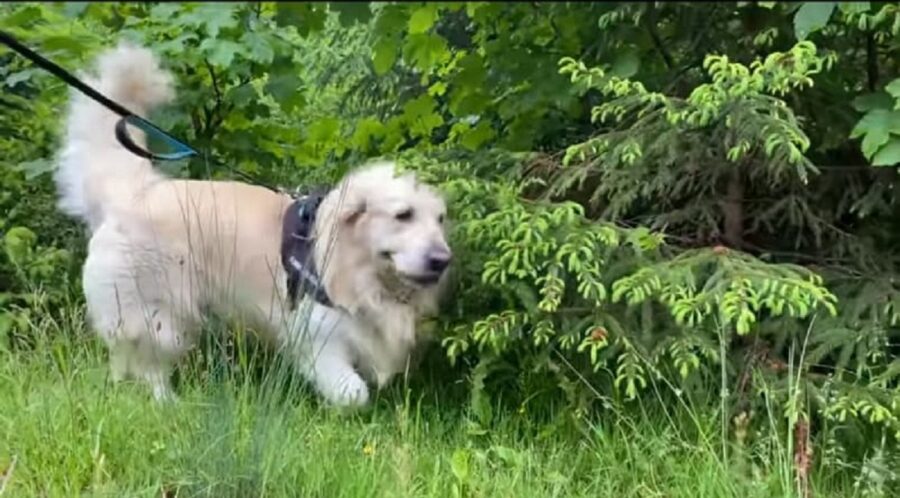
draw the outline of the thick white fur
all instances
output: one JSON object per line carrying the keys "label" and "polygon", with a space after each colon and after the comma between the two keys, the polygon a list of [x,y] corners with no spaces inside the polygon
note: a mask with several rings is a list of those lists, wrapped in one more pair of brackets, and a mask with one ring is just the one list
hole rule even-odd
{"label": "thick white fur", "polygon": [[[285,300],[285,277],[280,262],[281,218],[291,198],[239,182],[186,181],[168,178],[153,169],[151,163],[123,149],[113,134],[118,116],[81,94],[73,94],[66,137],[56,178],[62,210],[85,221],[92,232],[82,282],[92,325],[109,346],[113,378],[135,377],[149,383],[158,398],[170,397],[170,370],[193,345],[198,324],[208,309],[248,320],[295,359],[296,366],[328,401],[342,405],[364,405],[369,399],[367,380],[380,387],[405,369],[417,340],[417,321],[435,309],[445,275],[423,284],[420,277],[430,274],[427,260],[435,254],[449,256],[442,219],[446,210],[442,197],[409,174],[398,176],[392,163],[379,163],[354,170],[324,199],[316,226],[316,265],[335,308],[324,307],[305,298],[293,313]],[[99,58],[99,76],[89,83],[140,115],[173,98],[172,79],[147,49],[122,44]],[[409,218],[397,214],[413,210]]]}

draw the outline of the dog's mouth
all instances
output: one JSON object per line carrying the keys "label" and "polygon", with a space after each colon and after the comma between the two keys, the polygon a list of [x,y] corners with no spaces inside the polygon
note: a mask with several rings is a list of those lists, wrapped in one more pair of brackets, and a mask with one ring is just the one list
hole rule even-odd
{"label": "dog's mouth", "polygon": [[426,273],[428,274],[414,275],[403,275],[404,278],[420,286],[429,286],[434,285],[438,283],[441,277],[442,273]]}
{"label": "dog's mouth", "polygon": [[[444,272],[429,272],[417,274],[409,274],[397,271],[395,268],[391,273],[405,281],[419,287],[427,287],[437,284],[440,280]],[[379,256],[385,260],[389,261],[393,258],[393,253],[389,251],[380,251]]]}

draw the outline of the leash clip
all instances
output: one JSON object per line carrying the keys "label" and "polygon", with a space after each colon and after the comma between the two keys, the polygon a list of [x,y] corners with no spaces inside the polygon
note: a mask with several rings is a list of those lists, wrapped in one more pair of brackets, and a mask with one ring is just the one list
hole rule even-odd
{"label": "leash clip", "polygon": [[[157,127],[148,121],[134,114],[129,114],[122,117],[116,124],[115,133],[117,139],[123,147],[138,156],[151,160],[174,161],[197,155],[197,151]],[[173,148],[173,152],[159,154],[148,151],[137,145],[129,134],[127,128],[128,124],[139,128],[148,135],[152,135],[162,139],[167,144]]]}

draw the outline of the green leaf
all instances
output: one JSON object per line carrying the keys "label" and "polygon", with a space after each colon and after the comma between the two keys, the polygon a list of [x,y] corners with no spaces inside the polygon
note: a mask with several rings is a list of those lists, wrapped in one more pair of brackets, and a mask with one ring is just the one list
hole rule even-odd
{"label": "green leaf", "polygon": [[419,34],[426,33],[434,24],[437,18],[438,10],[436,4],[430,3],[421,7],[414,11],[410,17],[408,25],[408,30],[410,34]]}
{"label": "green leaf", "polygon": [[393,152],[404,142],[403,120],[401,116],[395,116],[387,120],[385,127],[385,133],[383,142],[381,146],[381,152]]}
{"label": "green leaf", "polygon": [[425,73],[430,73],[440,65],[449,59],[450,53],[448,49],[446,40],[442,37],[432,33],[426,34],[416,34],[408,36],[404,49],[404,59],[412,63],[413,66]]}
{"label": "green leaf", "polygon": [[273,61],[275,54],[273,49],[268,40],[259,34],[254,32],[246,32],[242,38],[242,42],[249,50],[250,59],[261,64],[268,64]]}
{"label": "green leaf", "polygon": [[327,15],[325,11],[314,3],[291,2],[277,3],[277,12],[275,16],[276,23],[285,26],[295,26],[299,33],[304,37],[314,32],[317,32],[324,28],[325,22]]}
{"label": "green leaf", "polygon": [[400,35],[406,27],[408,23],[408,9],[406,5],[398,4],[388,4],[381,8],[375,21],[374,26],[374,33],[379,36],[392,35]]}
{"label": "green leaf", "polygon": [[349,26],[353,24],[366,22],[371,16],[371,10],[368,2],[329,2],[329,9],[338,13],[340,23],[345,26]]}
{"label": "green leaf", "polygon": [[490,125],[486,120],[481,120],[475,127],[468,130],[463,133],[460,138],[460,144],[470,150],[477,150],[484,144],[494,138],[496,134]]}
{"label": "green leaf", "polygon": [[201,43],[199,48],[207,54],[209,62],[214,66],[221,68],[228,68],[231,64],[236,53],[243,50],[244,46],[238,43],[225,39],[216,39],[208,38]]}
{"label": "green leaf", "polygon": [[191,14],[185,17],[195,22],[195,24],[204,26],[207,33],[211,38],[217,38],[220,31],[224,28],[237,27],[236,8],[236,4],[223,2],[210,2],[200,4]]}
{"label": "green leaf", "polygon": [[621,78],[629,78],[633,76],[638,72],[640,65],[640,58],[637,50],[633,48],[630,48],[623,51],[619,52],[611,68],[610,73]]}
{"label": "green leaf", "polygon": [[39,6],[29,5],[11,14],[0,17],[0,25],[7,27],[12,27],[21,28],[26,26],[33,22],[43,18],[43,11]]}
{"label": "green leaf", "polygon": [[307,131],[309,140],[313,142],[326,144],[333,141],[339,133],[340,129],[341,121],[334,117],[323,117],[310,124]]}
{"label": "green leaf", "polygon": [[7,255],[11,261],[21,264],[25,263],[29,258],[29,256],[37,242],[37,237],[35,233],[26,227],[21,226],[17,226],[7,231],[4,237],[4,248]]}
{"label": "green leaf", "polygon": [[8,86],[13,87],[17,85],[18,83],[30,80],[34,75],[43,73],[43,70],[39,69],[40,68],[31,67],[22,70],[11,74],[6,78],[5,83]]}
{"label": "green leaf", "polygon": [[81,16],[90,5],[90,2],[64,2],[63,11],[64,15],[71,18],[76,18]]}
{"label": "green leaf", "polygon": [[376,42],[373,52],[373,64],[376,75],[384,75],[392,68],[397,58],[398,48],[396,41],[393,38],[383,37]]}
{"label": "green leaf", "polygon": [[467,16],[480,25],[500,14],[504,7],[502,2],[466,2],[466,10]]}
{"label": "green leaf", "polygon": [[896,101],[894,105],[894,110],[900,110],[900,78],[895,79],[885,86],[885,91],[893,97]]}
{"label": "green leaf", "polygon": [[52,52],[58,51],[76,56],[79,56],[87,52],[88,46],[93,40],[84,36],[70,35],[54,35],[45,37],[42,45],[45,50]]}
{"label": "green leaf", "polygon": [[274,19],[277,24],[284,26],[295,26],[303,23],[309,10],[309,6],[303,3],[297,2],[283,2],[276,4],[277,8]]}
{"label": "green leaf", "polygon": [[443,118],[436,111],[436,103],[431,96],[425,94],[406,103],[403,107],[403,117],[409,124],[409,128],[412,135],[419,137],[429,137],[433,129],[443,124]]}
{"label": "green leaf", "polygon": [[173,15],[179,11],[181,7],[177,4],[173,2],[164,2],[153,6],[150,10],[150,18],[157,20],[169,20]]}
{"label": "green leaf", "polygon": [[258,95],[256,90],[251,84],[245,84],[243,85],[237,86],[230,89],[227,94],[229,100],[239,107],[243,107],[257,99]]}
{"label": "green leaf", "polygon": [[278,75],[270,76],[269,80],[265,86],[265,90],[272,95],[282,108],[287,112],[291,112],[300,107],[305,103],[302,91],[302,82],[297,74],[290,72],[286,72]]}
{"label": "green leaf", "polygon": [[459,71],[454,79],[455,85],[467,86],[473,88],[483,85],[486,76],[485,63],[484,59],[476,53],[469,53],[457,62],[457,66]]}
{"label": "green leaf", "polygon": [[514,449],[502,446],[493,446],[493,450],[499,459],[508,465],[515,466],[520,466],[522,462],[522,455]]}
{"label": "green leaf", "polygon": [[362,151],[368,151],[374,140],[383,137],[385,133],[385,125],[380,121],[373,118],[363,118],[357,123],[356,128],[351,138],[351,142],[355,149]]}
{"label": "green leaf", "polygon": [[469,468],[470,452],[464,449],[460,448],[454,451],[451,458],[451,470],[456,479],[461,482],[467,482],[469,478]]}
{"label": "green leaf", "polygon": [[34,160],[23,162],[16,165],[14,169],[24,172],[27,180],[31,180],[46,173],[51,172],[55,169],[55,163],[48,159],[43,158]]}
{"label": "green leaf", "polygon": [[8,342],[8,337],[14,326],[15,322],[12,313],[4,311],[5,312],[0,313],[0,349],[6,350],[6,345]]}
{"label": "green leaf", "polygon": [[852,102],[852,106],[859,112],[867,112],[876,109],[890,109],[894,101],[888,93],[880,91],[857,96]]}
{"label": "green leaf", "polygon": [[447,89],[447,85],[442,81],[438,81],[431,85],[428,89],[428,94],[431,96],[441,96],[445,94]]}
{"label": "green leaf", "polygon": [[839,5],[841,11],[846,14],[859,14],[870,10],[870,2],[840,2]]}
{"label": "green leaf", "polygon": [[828,22],[838,2],[805,2],[797,12],[794,18],[794,28],[797,39],[804,40],[812,33],[824,27]]}
{"label": "green leaf", "polygon": [[866,158],[871,161],[878,149],[888,142],[889,137],[891,133],[900,134],[900,111],[891,111],[883,109],[877,109],[867,113],[857,124],[852,131],[850,138],[856,138],[863,137],[862,150]]}
{"label": "green leaf", "polygon": [[175,38],[158,42],[154,48],[160,51],[160,53],[167,54],[174,54],[181,55],[185,48],[185,41],[195,41],[198,36],[194,33],[188,32],[182,34]]}
{"label": "green leaf", "polygon": [[879,149],[878,151],[871,160],[873,166],[892,166],[900,163],[900,138],[895,137],[891,137],[890,142],[885,146]]}

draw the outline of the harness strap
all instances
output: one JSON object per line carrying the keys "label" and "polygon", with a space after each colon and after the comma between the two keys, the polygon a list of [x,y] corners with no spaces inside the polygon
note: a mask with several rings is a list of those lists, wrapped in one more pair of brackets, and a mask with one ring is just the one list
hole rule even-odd
{"label": "harness strap", "polygon": [[281,256],[282,264],[287,274],[287,287],[290,309],[294,309],[300,296],[310,293],[314,299],[321,304],[328,307],[334,307],[323,286],[315,267],[313,230],[318,209],[324,197],[324,192],[314,192],[298,198],[288,206],[283,217],[282,230]]}

